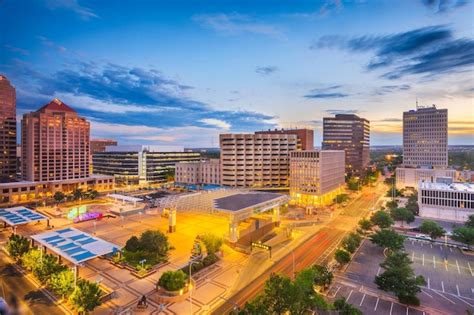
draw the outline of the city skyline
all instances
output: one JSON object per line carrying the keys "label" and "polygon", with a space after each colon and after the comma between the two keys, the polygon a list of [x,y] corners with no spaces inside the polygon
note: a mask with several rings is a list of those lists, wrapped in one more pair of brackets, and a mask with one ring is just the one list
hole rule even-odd
{"label": "city skyline", "polygon": [[474,10],[472,1],[401,1],[395,5],[389,1],[303,1],[296,6],[287,1],[279,1],[271,7],[264,1],[248,5],[244,2],[220,4],[205,1],[199,5],[182,1],[172,4],[159,2],[121,3],[120,6],[91,1],[45,1],[27,3],[23,1],[6,1],[1,4],[0,17],[10,26],[0,40],[1,52],[0,73],[5,74],[17,91],[17,117],[37,109],[57,97],[91,121],[92,137],[117,139],[121,144],[179,144],[189,147],[218,147],[220,133],[250,132],[272,128],[306,127],[315,129],[315,145],[321,146],[323,117],[332,117],[336,113],[354,113],[371,121],[371,145],[402,144],[402,112],[415,108],[415,103],[449,109],[449,144],[474,144],[473,78],[474,46],[471,18]]}

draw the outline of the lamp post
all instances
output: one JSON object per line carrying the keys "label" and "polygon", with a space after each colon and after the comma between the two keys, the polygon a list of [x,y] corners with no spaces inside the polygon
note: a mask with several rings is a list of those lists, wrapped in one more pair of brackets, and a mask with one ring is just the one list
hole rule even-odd
{"label": "lamp post", "polygon": [[198,261],[195,261],[191,260],[189,264],[189,281],[190,305],[190,315],[194,314],[193,313],[192,298],[192,266],[194,263],[198,263]]}

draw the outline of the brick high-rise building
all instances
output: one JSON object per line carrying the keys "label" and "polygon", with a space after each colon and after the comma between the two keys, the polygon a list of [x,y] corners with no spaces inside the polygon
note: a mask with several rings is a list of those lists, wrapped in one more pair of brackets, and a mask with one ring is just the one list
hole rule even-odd
{"label": "brick high-rise building", "polygon": [[90,124],[86,119],[79,116],[76,111],[58,99],[54,100],[40,108],[38,111],[29,113],[24,115],[22,121],[22,178],[29,181],[44,181],[76,179],[90,177]]}
{"label": "brick high-rise building", "polygon": [[325,117],[323,120],[323,135],[322,150],[345,150],[346,173],[360,175],[364,172],[370,161],[369,153],[370,139],[370,124],[368,120],[352,114],[336,114],[335,117]]}
{"label": "brick high-rise building", "polygon": [[6,77],[0,74],[0,182],[5,181],[11,181],[15,179],[17,170],[16,145],[17,141],[16,136],[17,135],[16,128],[16,92],[14,88]]}
{"label": "brick high-rise building", "polygon": [[314,150],[314,131],[311,129],[278,129],[270,130],[265,131],[258,131],[254,134],[280,134],[297,135],[297,150]]}
{"label": "brick high-rise building", "polygon": [[106,147],[109,146],[117,146],[118,144],[116,140],[110,139],[91,139],[90,142],[90,148],[91,154],[93,154],[97,152],[106,152]]}

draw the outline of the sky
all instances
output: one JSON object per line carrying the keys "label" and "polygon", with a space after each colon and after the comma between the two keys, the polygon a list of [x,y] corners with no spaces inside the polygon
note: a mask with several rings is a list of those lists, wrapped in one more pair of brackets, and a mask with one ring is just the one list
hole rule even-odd
{"label": "sky", "polygon": [[474,144],[474,2],[466,0],[323,0],[183,1],[120,0],[2,0],[0,4],[0,73],[7,76],[17,90],[17,117],[37,109],[57,97],[91,121],[91,133],[94,138],[113,138],[124,144],[181,145],[187,147],[217,147],[219,133],[248,132],[265,129],[302,127],[315,129],[315,145],[319,146],[322,139],[322,119],[337,113],[354,113],[371,121],[371,145],[397,145],[402,143],[402,112],[416,107],[432,105],[449,110],[449,145]]}

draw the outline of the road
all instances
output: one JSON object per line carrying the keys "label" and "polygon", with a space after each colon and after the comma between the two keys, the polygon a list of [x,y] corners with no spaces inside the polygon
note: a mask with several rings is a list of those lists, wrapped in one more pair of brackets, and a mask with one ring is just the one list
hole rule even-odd
{"label": "road", "polygon": [[7,302],[10,302],[13,295],[17,299],[19,306],[19,314],[50,315],[61,315],[65,313],[59,308],[40,290],[31,283],[24,275],[19,272],[3,252],[0,252],[0,296],[4,297]]}
{"label": "road", "polygon": [[[360,219],[368,214],[377,200],[384,192],[384,187],[381,181],[376,187],[365,190],[357,199],[352,202],[338,214],[334,215],[332,219],[319,231],[309,239],[294,249],[295,273],[312,265],[317,262],[320,263],[322,258],[328,254],[328,251],[332,251],[346,233],[354,228]],[[237,306],[241,307],[263,290],[266,281],[272,273],[276,273],[291,276],[293,269],[293,255],[290,251],[289,253],[276,262],[243,288],[237,291],[231,296],[226,298],[225,302],[213,310],[212,314],[218,315],[230,313]]]}

